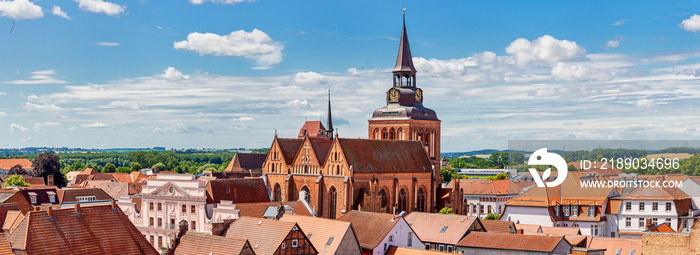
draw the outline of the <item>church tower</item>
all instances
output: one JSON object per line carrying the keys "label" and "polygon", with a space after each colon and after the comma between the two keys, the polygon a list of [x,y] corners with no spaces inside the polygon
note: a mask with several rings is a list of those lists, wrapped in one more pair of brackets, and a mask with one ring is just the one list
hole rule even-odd
{"label": "church tower", "polygon": [[387,105],[374,111],[373,115],[369,121],[369,139],[407,140],[420,141],[430,158],[435,163],[440,161],[440,127],[441,123],[434,110],[427,108],[423,106],[423,91],[416,85],[416,70],[413,64],[406,28],[404,13],[403,27],[396,64],[393,70],[393,86],[386,92],[386,99]]}

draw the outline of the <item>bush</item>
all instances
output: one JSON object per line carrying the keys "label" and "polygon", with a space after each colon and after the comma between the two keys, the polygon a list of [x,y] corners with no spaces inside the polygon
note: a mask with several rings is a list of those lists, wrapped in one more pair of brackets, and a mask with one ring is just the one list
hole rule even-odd
{"label": "bush", "polygon": [[452,209],[453,208],[449,208],[445,207],[446,208],[442,208],[439,212],[439,214],[455,214]]}

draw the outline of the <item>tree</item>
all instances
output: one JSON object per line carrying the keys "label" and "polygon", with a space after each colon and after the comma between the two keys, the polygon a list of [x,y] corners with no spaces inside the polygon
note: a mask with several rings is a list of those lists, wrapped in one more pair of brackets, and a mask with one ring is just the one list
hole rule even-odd
{"label": "tree", "polygon": [[504,180],[508,179],[508,174],[506,173],[501,173],[494,176],[491,176],[487,177],[487,180]]}
{"label": "tree", "polygon": [[452,209],[452,208],[445,207],[443,208],[439,211],[439,214],[455,214]]}
{"label": "tree", "polygon": [[142,165],[140,163],[136,162],[132,162],[130,163],[131,171],[138,171],[142,169]]}
{"label": "tree", "polygon": [[110,163],[107,163],[102,170],[104,170],[101,172],[107,173],[111,173],[116,172],[116,168],[114,164]]}
{"label": "tree", "polygon": [[441,170],[441,176],[442,182],[448,182],[453,179],[453,177],[457,174],[455,170],[451,168],[447,167],[442,167]]}
{"label": "tree", "polygon": [[453,168],[457,168],[458,169],[462,168],[466,168],[467,164],[462,158],[452,158],[448,160],[448,164]]}
{"label": "tree", "polygon": [[74,171],[82,171],[86,169],[86,166],[83,165],[82,161],[78,160],[79,161],[75,161],[71,166],[71,169]]}
{"label": "tree", "polygon": [[11,186],[28,187],[31,186],[27,183],[25,181],[23,177],[15,174],[7,178],[5,181],[4,187]]}
{"label": "tree", "polygon": [[46,183],[47,176],[52,175],[54,181],[54,185],[58,187],[65,187],[66,183],[63,174],[59,171],[61,170],[60,157],[56,155],[49,152],[44,152],[46,153],[39,154],[33,163],[33,168],[34,170],[33,175],[36,177],[43,177]]}
{"label": "tree", "polygon": [[121,173],[129,173],[131,172],[131,168],[129,167],[118,167],[117,169],[116,167],[116,172]]}
{"label": "tree", "polygon": [[508,160],[510,156],[508,153],[509,152],[494,152],[490,155],[489,160],[495,164],[501,164],[506,165],[508,164]]}
{"label": "tree", "polygon": [[500,220],[501,215],[497,214],[490,213],[484,218],[487,220]]}
{"label": "tree", "polygon": [[517,164],[522,164],[524,161],[524,157],[523,153],[519,152],[514,152],[510,154],[510,159],[512,163]]}
{"label": "tree", "polygon": [[153,169],[157,169],[161,171],[164,171],[166,166],[164,165],[166,164],[160,163],[156,163],[158,164],[154,164],[151,168]]}
{"label": "tree", "polygon": [[28,174],[26,170],[24,169],[23,169],[22,165],[18,164],[10,168],[9,172],[8,170],[8,175],[24,175]]}

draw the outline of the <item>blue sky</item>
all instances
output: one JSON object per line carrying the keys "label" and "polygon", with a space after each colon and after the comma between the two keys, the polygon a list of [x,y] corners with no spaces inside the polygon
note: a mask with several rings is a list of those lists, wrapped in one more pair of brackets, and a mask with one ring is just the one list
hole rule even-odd
{"label": "blue sky", "polygon": [[0,131],[0,147],[57,146],[97,148],[165,146],[169,148],[201,148],[268,147],[276,129],[282,137],[294,137],[305,119],[325,119],[326,90],[330,82],[333,92],[334,123],[343,137],[367,137],[367,121],[373,110],[384,105],[384,93],[391,85],[390,71],[395,61],[401,26],[401,9],[406,7],[408,32],[420,87],[425,91],[425,105],[436,110],[442,122],[442,152],[495,148],[504,150],[511,139],[699,139],[700,61],[700,2],[657,1],[361,1],[183,0],[161,1],[114,1],[92,0],[58,1],[0,0]]}

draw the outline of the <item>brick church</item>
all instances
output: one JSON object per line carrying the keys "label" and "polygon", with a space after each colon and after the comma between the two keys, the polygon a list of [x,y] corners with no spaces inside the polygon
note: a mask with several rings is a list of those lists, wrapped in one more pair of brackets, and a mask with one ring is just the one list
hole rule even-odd
{"label": "brick church", "polygon": [[329,98],[327,128],[319,121],[307,121],[301,129],[297,138],[274,138],[262,170],[273,201],[280,202],[302,200],[317,216],[334,219],[351,210],[358,210],[384,213],[417,212],[436,212],[436,191],[441,184],[439,168],[440,152],[440,121],[434,111],[423,106],[423,92],[416,84],[416,70],[413,64],[404,20],[398,55],[393,73],[393,85],[386,93],[386,106],[375,110],[369,122],[369,139],[357,139],[341,138],[334,134],[331,115],[330,94]]}

